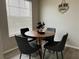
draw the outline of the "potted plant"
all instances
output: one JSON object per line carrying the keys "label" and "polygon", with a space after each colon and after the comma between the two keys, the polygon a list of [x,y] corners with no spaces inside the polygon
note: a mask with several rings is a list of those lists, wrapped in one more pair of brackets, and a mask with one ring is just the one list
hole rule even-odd
{"label": "potted plant", "polygon": [[40,33],[44,33],[43,30],[45,26],[45,23],[43,22],[38,22],[37,25],[37,32]]}

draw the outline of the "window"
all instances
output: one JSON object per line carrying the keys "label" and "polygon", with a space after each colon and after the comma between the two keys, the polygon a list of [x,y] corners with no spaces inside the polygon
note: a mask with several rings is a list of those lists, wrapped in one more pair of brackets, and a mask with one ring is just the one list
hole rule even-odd
{"label": "window", "polygon": [[9,36],[12,36],[16,34],[20,34],[20,28],[27,27],[31,29],[32,27],[32,5],[31,1],[21,0],[6,0],[6,6],[7,10],[8,22]]}

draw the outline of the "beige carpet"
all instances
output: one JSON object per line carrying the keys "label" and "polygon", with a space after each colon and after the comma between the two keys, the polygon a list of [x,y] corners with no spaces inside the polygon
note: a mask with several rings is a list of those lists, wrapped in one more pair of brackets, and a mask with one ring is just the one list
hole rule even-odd
{"label": "beige carpet", "polygon": [[67,47],[64,52],[64,59],[79,59],[79,50],[77,49],[69,48]]}
{"label": "beige carpet", "polygon": [[[79,59],[79,50],[67,47],[66,47],[64,51],[64,59]],[[10,53],[5,55],[5,59],[19,59],[19,51],[17,50],[15,51],[14,51]],[[46,52],[45,59],[56,59],[56,54],[54,53],[49,53],[47,50]],[[39,56],[40,55],[34,54],[32,55],[32,59],[40,59]],[[28,55],[24,55],[23,53],[22,58],[23,59],[29,59],[29,56]],[[59,52],[59,59],[61,59],[61,54]]]}

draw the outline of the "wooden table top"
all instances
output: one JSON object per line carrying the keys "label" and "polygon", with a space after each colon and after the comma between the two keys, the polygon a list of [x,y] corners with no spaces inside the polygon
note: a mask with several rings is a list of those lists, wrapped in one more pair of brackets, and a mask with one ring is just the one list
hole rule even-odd
{"label": "wooden table top", "polygon": [[45,34],[41,34],[36,31],[33,30],[33,31],[24,32],[26,33],[24,34],[30,37],[48,37],[56,34],[50,31],[46,31]]}

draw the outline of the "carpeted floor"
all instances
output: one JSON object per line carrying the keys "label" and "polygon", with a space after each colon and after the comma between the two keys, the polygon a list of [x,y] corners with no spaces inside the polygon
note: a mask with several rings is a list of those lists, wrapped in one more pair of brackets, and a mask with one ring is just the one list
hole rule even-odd
{"label": "carpeted floor", "polygon": [[77,49],[75,49],[67,47],[64,51],[64,59],[79,59],[79,50]]}
{"label": "carpeted floor", "polygon": [[[64,59],[79,59],[79,50],[67,47],[66,47],[64,51]],[[5,59],[19,59],[19,51],[17,50],[15,51],[14,51],[6,55],[5,54]],[[56,54],[54,53],[49,53],[47,50],[46,52],[45,59],[56,59]],[[40,59],[39,56],[40,55],[34,54],[32,55],[32,59]],[[24,55],[23,53],[22,58],[23,59],[29,59],[29,56],[28,55]],[[59,59],[61,59],[61,54],[59,52]]]}

